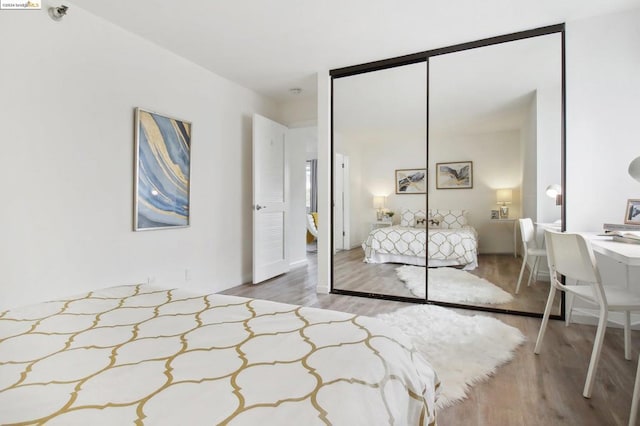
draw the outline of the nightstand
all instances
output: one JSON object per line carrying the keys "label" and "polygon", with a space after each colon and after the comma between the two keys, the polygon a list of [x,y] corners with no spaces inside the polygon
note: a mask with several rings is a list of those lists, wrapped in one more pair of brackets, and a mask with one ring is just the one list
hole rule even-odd
{"label": "nightstand", "polygon": [[514,257],[517,257],[517,227],[518,219],[514,218],[506,218],[504,219],[490,219],[491,224],[492,223],[505,223],[512,224],[513,228],[513,241],[514,253]]}
{"label": "nightstand", "polygon": [[393,226],[391,221],[374,221],[376,222],[371,222],[370,225],[371,230],[373,230],[381,228]]}

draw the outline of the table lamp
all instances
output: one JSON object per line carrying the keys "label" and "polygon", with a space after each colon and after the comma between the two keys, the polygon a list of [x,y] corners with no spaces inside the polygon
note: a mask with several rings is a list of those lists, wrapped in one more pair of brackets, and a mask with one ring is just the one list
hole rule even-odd
{"label": "table lamp", "polygon": [[373,205],[377,210],[377,220],[380,221],[382,220],[383,212],[383,210],[385,206],[385,196],[374,196],[373,199]]}
{"label": "table lamp", "polygon": [[545,193],[548,197],[555,199],[556,203],[556,205],[562,205],[562,191],[560,185],[556,184],[551,184],[553,185],[550,185],[546,188]]}
{"label": "table lamp", "polygon": [[497,204],[501,206],[499,215],[500,219],[507,219],[509,215],[509,208],[506,206],[512,203],[512,189],[498,189],[496,193]]}

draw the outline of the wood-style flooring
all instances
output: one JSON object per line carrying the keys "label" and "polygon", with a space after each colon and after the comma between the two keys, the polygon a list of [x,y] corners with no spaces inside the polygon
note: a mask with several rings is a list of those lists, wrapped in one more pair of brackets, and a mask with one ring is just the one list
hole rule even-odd
{"label": "wood-style flooring", "polygon": [[[439,426],[559,425],[604,426],[627,425],[640,345],[640,331],[632,332],[634,361],[625,361],[624,356],[622,330],[611,328],[607,331],[592,398],[587,400],[581,396],[595,333],[593,326],[573,324],[566,328],[562,321],[550,321],[542,353],[534,356],[533,351],[541,319],[511,315],[480,313],[493,316],[521,330],[528,339],[517,351],[513,360],[499,369],[493,378],[472,387],[466,400],[440,411],[437,418]],[[329,294],[316,294],[317,266],[314,256],[310,256],[308,265],[258,285],[246,284],[227,290],[222,293],[374,316],[379,313],[393,311],[410,305],[405,303]],[[457,309],[459,313],[473,315],[478,312]]]}
{"label": "wood-style flooring", "polygon": [[[502,304],[475,304],[480,306],[505,310],[543,314],[548,295],[549,287],[549,281],[532,281],[531,286],[526,286],[530,270],[526,268],[519,294],[515,294],[516,285],[522,263],[522,258],[516,258],[509,254],[480,254],[478,258],[478,268],[468,272],[485,279],[496,285],[515,297],[511,302]],[[334,256],[334,288],[369,293],[416,298],[397,277],[396,270],[401,265],[395,264],[372,264],[363,262],[364,252],[360,247],[349,250],[341,251]],[[560,299],[558,296],[555,309],[551,314],[560,315]]]}

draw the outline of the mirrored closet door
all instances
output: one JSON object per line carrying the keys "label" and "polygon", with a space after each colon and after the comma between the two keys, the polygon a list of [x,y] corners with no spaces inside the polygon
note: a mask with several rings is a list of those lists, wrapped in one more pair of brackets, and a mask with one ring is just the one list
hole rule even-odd
{"label": "mirrored closet door", "polygon": [[[549,289],[548,268],[544,257],[529,259],[518,285],[524,253],[518,219],[527,218],[538,231],[537,246],[543,247],[543,227],[549,226],[561,227],[561,205],[546,195],[546,188],[562,182],[562,34],[553,33],[434,56],[429,59],[429,168],[433,173],[429,189],[429,205],[433,224],[430,230],[429,258],[445,267],[429,269],[429,300],[449,303],[532,313],[543,313]],[[560,315],[560,300],[557,301],[553,314]]]}
{"label": "mirrored closet door", "polygon": [[[332,71],[333,227],[332,292],[413,301],[426,301],[446,305],[541,316],[549,289],[549,277],[545,257],[526,256],[530,247],[544,248],[544,229],[565,229],[563,199],[554,195],[564,192],[564,25],[557,25]],[[560,316],[563,301],[558,299],[552,315]],[[530,229],[523,241],[521,229]]]}
{"label": "mirrored closet door", "polygon": [[[333,145],[334,157],[333,180],[334,184],[333,289],[344,291],[411,299],[425,299],[425,267],[426,251],[424,231],[404,226],[403,211],[419,211],[426,217],[427,158],[426,139],[426,62],[415,63],[345,76],[333,79]],[[417,263],[416,272],[404,266]]]}

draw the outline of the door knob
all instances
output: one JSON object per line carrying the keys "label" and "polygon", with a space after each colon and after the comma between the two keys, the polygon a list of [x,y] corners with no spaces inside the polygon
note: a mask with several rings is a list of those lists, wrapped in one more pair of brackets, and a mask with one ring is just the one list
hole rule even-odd
{"label": "door knob", "polygon": [[255,208],[256,210],[260,210],[264,208],[266,208],[266,206],[262,206],[258,204],[257,204]]}

